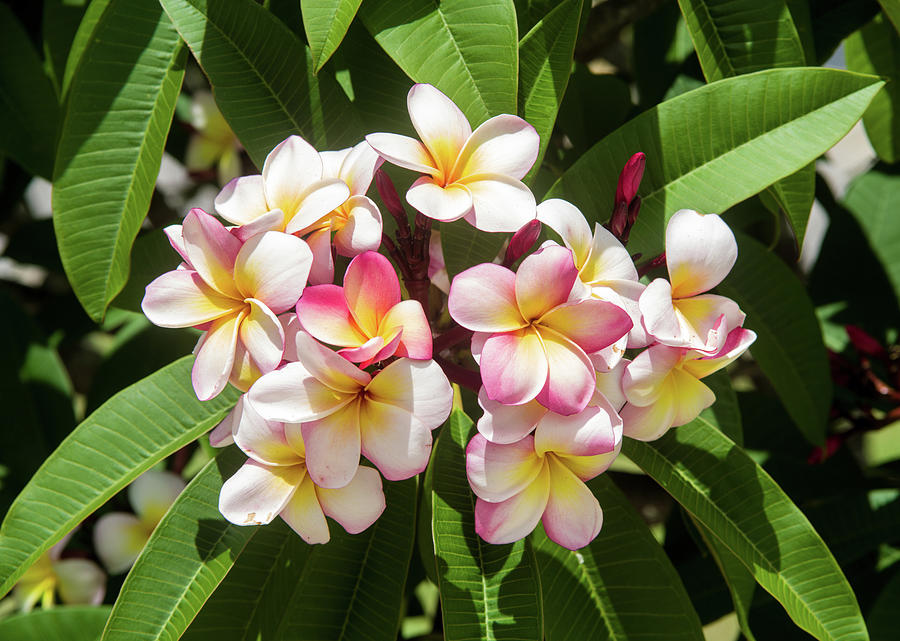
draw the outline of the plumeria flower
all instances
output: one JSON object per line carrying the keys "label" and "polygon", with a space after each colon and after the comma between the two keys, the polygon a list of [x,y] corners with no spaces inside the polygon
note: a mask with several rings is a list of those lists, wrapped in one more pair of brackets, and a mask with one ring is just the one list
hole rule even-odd
{"label": "plumeria flower", "polygon": [[737,245],[733,234],[727,224],[716,214],[703,215],[691,210],[683,209],[674,214],[667,225],[665,238],[666,258],[669,281],[659,278],[652,281],[638,300],[645,330],[655,340],[666,345],[700,350],[710,353],[719,351],[730,331],[742,325],[745,315],[734,301],[722,296],[703,293],[719,284],[730,271],[737,257]]}
{"label": "plumeria flower", "polygon": [[70,532],[38,559],[22,576],[13,589],[13,596],[23,612],[29,612],[39,603],[46,609],[54,604],[54,595],[58,591],[61,602],[70,605],[88,604],[97,605],[103,602],[106,586],[106,575],[98,565],[89,559],[74,558],[60,559],[61,553],[73,534]]}
{"label": "plumeria flower", "polygon": [[314,483],[320,487],[337,488],[347,485],[356,475],[361,453],[389,480],[406,479],[425,470],[432,446],[431,430],[442,424],[449,414],[452,401],[452,390],[445,374],[435,362],[400,358],[373,376],[356,367],[339,355],[318,343],[305,332],[296,334],[296,352],[299,360],[263,376],[249,390],[248,399],[255,410],[267,420],[302,424],[301,430],[307,453],[307,470]]}
{"label": "plumeria flower", "polygon": [[179,476],[170,472],[149,470],[134,481],[127,489],[128,500],[135,513],[112,512],[103,515],[97,522],[93,530],[94,545],[97,554],[109,573],[114,575],[127,571],[135,561],[155,528],[166,512],[184,488],[185,484]]}
{"label": "plumeria flower", "polygon": [[480,365],[483,383],[488,398],[503,404],[518,405],[536,399],[543,406],[560,414],[569,415],[582,411],[591,399],[595,385],[594,367],[587,356],[616,342],[630,330],[632,323],[626,312],[612,303],[594,299],[570,298],[577,279],[577,272],[570,249],[551,245],[525,258],[516,273],[499,265],[485,263],[471,268],[454,277],[448,301],[449,313],[460,325],[475,332],[472,341],[472,351]]}
{"label": "plumeria flower", "polygon": [[207,91],[199,91],[194,94],[191,105],[191,124],[196,132],[189,137],[185,157],[185,167],[191,171],[206,170],[216,166],[219,184],[224,185],[241,174],[240,149],[241,145],[219,110],[211,93]]}
{"label": "plumeria flower", "polygon": [[219,499],[219,509],[226,519],[238,525],[260,525],[270,523],[277,514],[309,544],[329,542],[330,534],[326,516],[335,520],[351,535],[366,529],[376,521],[386,507],[381,477],[375,469],[361,465],[347,484],[338,489],[327,489],[316,485],[307,472],[306,450],[299,424],[264,420],[242,396],[235,408],[231,425],[234,441],[249,458],[239,470],[223,484]]}
{"label": "plumeria flower", "polygon": [[654,344],[636,356],[626,369],[622,381],[622,388],[628,403],[620,411],[624,424],[625,435],[638,440],[649,441],[659,438],[670,428],[686,424],[696,418],[702,410],[712,405],[716,396],[700,379],[726,366],[740,356],[757,339],[754,331],[737,328],[730,332],[724,345],[718,353],[710,355],[700,351]]}
{"label": "plumeria flower", "polygon": [[432,335],[428,321],[420,303],[413,300],[402,301],[399,279],[387,258],[370,250],[351,260],[344,277],[343,286],[325,284],[306,288],[296,307],[298,319],[304,330],[318,340],[333,345],[344,347],[338,353],[353,362],[361,362],[361,368],[394,355],[426,360],[432,358]]}
{"label": "plumeria flower", "polygon": [[[587,221],[579,209],[570,203],[560,199],[550,199],[537,206],[537,219],[551,227],[562,239],[566,247],[572,250],[579,280],[593,297],[621,304],[632,320],[633,326],[627,337],[627,348],[646,347],[650,343],[641,324],[641,316],[638,301],[645,288],[639,281],[637,271],[629,253],[617,238],[600,224],[595,224],[593,235]],[[618,296],[610,297],[610,290]]]}
{"label": "plumeria flower", "polygon": [[[301,137],[295,135],[288,138],[273,149],[266,158],[261,175],[245,176],[234,179],[224,187],[215,199],[216,212],[234,225],[244,226],[263,219],[262,230],[276,230],[292,234],[309,228],[325,216],[342,205],[350,195],[350,188],[345,181],[337,177],[326,177],[322,160],[318,152]],[[265,216],[272,212],[277,212],[281,215]],[[255,226],[253,231],[261,231]]]}
{"label": "plumeria flower", "polygon": [[275,316],[294,306],[304,289],[313,256],[304,240],[279,232],[266,232],[255,235],[244,242],[240,241],[213,217],[195,208],[186,216],[181,233],[181,246],[177,242],[172,245],[185,259],[184,265],[159,277],[147,286],[141,308],[152,323],[164,327],[198,327],[205,330],[197,345],[192,377],[194,388],[199,400],[208,400],[221,392],[230,379],[239,387],[261,372],[271,371],[281,363],[284,347],[283,328]]}
{"label": "plumeria flower", "polygon": [[466,467],[469,483],[477,497],[475,509],[475,530],[482,538],[491,543],[509,543],[527,536],[541,520],[548,537],[566,548],[574,550],[585,546],[597,536],[602,526],[602,511],[597,500],[584,483],[607,469],[621,449],[623,423],[615,413],[611,414],[601,408],[591,408],[582,414],[567,416],[549,413],[541,420],[534,433],[510,444],[491,443],[480,432],[470,440],[466,454]]}
{"label": "plumeria flower", "polygon": [[540,140],[534,128],[519,117],[512,115],[498,115],[484,122],[473,132],[466,117],[448,97],[431,85],[417,84],[410,89],[407,101],[410,118],[422,142],[399,134],[381,133],[370,134],[365,138],[381,156],[391,163],[426,175],[416,180],[407,193],[407,200],[415,209],[436,220],[447,222],[463,218],[480,230],[492,232],[513,232],[535,217],[535,202],[533,194],[521,181],[531,168],[537,158]]}

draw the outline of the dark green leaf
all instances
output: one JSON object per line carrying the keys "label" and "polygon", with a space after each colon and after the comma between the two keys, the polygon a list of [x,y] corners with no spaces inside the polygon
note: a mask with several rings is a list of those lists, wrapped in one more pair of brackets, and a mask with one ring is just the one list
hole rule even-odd
{"label": "dark green leaf", "polygon": [[487,233],[479,231],[465,221],[456,221],[452,223],[440,223],[441,244],[445,263],[450,279],[462,271],[482,262],[490,262],[498,255],[509,235],[500,233]]}
{"label": "dark green leaf", "polygon": [[314,72],[318,72],[336,50],[343,39],[360,5],[362,0],[328,0],[324,2],[320,0],[300,0],[304,28],[311,51]]}
{"label": "dark green leaf", "polygon": [[111,608],[104,606],[59,606],[51,609],[37,610],[24,614],[15,615],[0,621],[0,637],[5,641],[98,641]]}

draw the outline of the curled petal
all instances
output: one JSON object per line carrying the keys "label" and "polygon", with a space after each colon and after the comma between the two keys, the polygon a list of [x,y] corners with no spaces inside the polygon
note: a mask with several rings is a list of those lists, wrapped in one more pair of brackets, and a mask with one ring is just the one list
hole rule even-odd
{"label": "curled petal", "polygon": [[265,161],[262,174],[266,199],[270,209],[281,209],[289,220],[295,214],[309,186],[322,178],[322,163],[317,151],[301,137],[294,135],[289,137],[274,148],[268,155]]}
{"label": "curled petal", "polygon": [[[686,360],[683,365],[683,369],[695,377],[700,379],[728,365],[746,351],[756,338],[755,332],[739,327],[730,332],[722,349],[714,355],[710,356],[703,355],[699,358]],[[691,356],[703,353],[693,352]]]}
{"label": "curled petal", "polygon": [[304,241],[292,235],[279,232],[266,232],[255,236],[244,244],[237,256],[234,273],[237,286],[245,298],[255,298],[264,303],[274,314],[280,314],[296,304],[306,284],[312,262],[312,252]]}
{"label": "curled petal", "polygon": [[240,241],[229,233],[219,221],[199,209],[192,209],[184,221],[182,228],[182,234],[185,250],[189,258],[189,262],[206,283],[225,296],[232,298],[241,298],[234,281],[233,273],[235,260],[241,247]]}
{"label": "curled petal", "polygon": [[219,497],[219,511],[229,521],[237,525],[260,525],[267,524],[282,511],[307,472],[303,465],[273,467],[264,465],[252,459],[248,459],[236,473],[223,484]]}
{"label": "curled petal", "polygon": [[472,210],[465,215],[466,220],[477,229],[487,232],[515,232],[528,222],[536,218],[536,203],[533,193],[520,181],[501,174],[479,174],[465,178],[462,184],[468,189],[472,199]]}
{"label": "curled petal", "polygon": [[377,471],[369,467],[360,466],[356,475],[347,486],[337,489],[316,488],[318,499],[325,514],[339,523],[350,534],[356,534],[363,531],[373,524],[383,512],[386,506],[381,477]]}
{"label": "curled petal", "polygon": [[622,381],[626,367],[632,362],[626,359],[622,359],[614,368],[607,372],[596,372],[596,390],[589,405],[594,406],[599,405],[601,398],[609,402],[612,408],[617,412],[627,402],[625,396],[622,386]]}
{"label": "curled petal", "polygon": [[361,450],[359,403],[350,403],[334,413],[317,420],[303,423],[300,428],[307,455],[306,463],[309,474],[317,486],[328,488],[338,488],[346,486],[353,478],[357,472]]}
{"label": "curled petal", "polygon": [[454,183],[444,186],[438,183],[431,176],[423,176],[416,180],[411,186],[406,195],[407,202],[415,209],[430,218],[444,222],[449,222],[457,220],[472,212],[473,202],[473,196],[469,188],[465,185]]}
{"label": "curled petal", "polygon": [[240,338],[250,356],[261,372],[273,371],[281,362],[284,349],[284,335],[282,326],[275,315],[261,302],[252,298],[248,298],[250,311],[241,324],[240,331]]}
{"label": "curled petal", "polygon": [[546,384],[549,369],[547,356],[540,337],[534,329],[529,328],[512,332],[491,334],[483,343],[480,360],[482,379],[486,393],[489,398],[504,404],[517,405],[533,400]]}
{"label": "curled petal", "polygon": [[484,263],[470,268],[457,275],[451,284],[448,302],[448,309],[452,318],[463,327],[478,332],[503,332],[523,328],[527,324],[519,311],[516,296],[516,275],[507,268],[489,263]]}
{"label": "curled petal", "polygon": [[572,250],[557,246],[549,246],[530,255],[523,260],[516,274],[515,285],[516,298],[520,312],[525,320],[537,320],[552,309],[566,302],[577,278],[577,271],[574,262]]}
{"label": "curled petal", "polygon": [[640,406],[645,406],[654,403],[659,397],[670,373],[684,358],[685,350],[666,346],[661,344],[657,344],[648,348],[636,356],[626,368],[622,378],[622,388],[625,396],[629,403]]}
{"label": "curled petal", "polygon": [[171,246],[179,255],[187,266],[191,269],[190,260],[185,249],[182,231],[182,225],[169,225],[163,229],[163,232],[166,236]]}
{"label": "curled petal", "polygon": [[237,425],[241,414],[245,396],[243,394],[238,400],[236,404],[223,420],[210,431],[209,436],[210,445],[217,448],[221,447],[225,447],[233,443],[233,432]]}
{"label": "curled petal", "polygon": [[585,282],[590,284],[614,280],[626,280],[636,282],[638,278],[637,271],[628,251],[614,235],[601,225],[595,224],[594,234],[591,242],[590,257],[581,268],[580,276]]}
{"label": "curled petal", "polygon": [[527,435],[520,440],[509,444],[493,444],[478,433],[470,441],[466,450],[466,470],[469,483],[474,493],[483,500],[494,503],[503,501],[526,489],[535,479],[544,467],[543,458],[537,455],[534,448],[534,437]]}
{"label": "curled petal", "polygon": [[393,306],[400,302],[401,296],[399,280],[389,260],[380,254],[370,251],[359,255],[350,262],[345,275],[343,288],[348,308],[362,331],[368,338],[377,335],[381,320]]}
{"label": "curled petal", "polygon": [[189,327],[203,324],[233,314],[243,306],[243,302],[222,295],[207,285],[196,271],[188,270],[173,270],[159,276],[147,286],[141,305],[143,312],[152,323],[161,327]]}
{"label": "curled petal", "polygon": [[[432,347],[433,343],[431,329],[421,304],[414,300],[406,300],[396,304],[385,314],[378,329],[379,335],[387,337],[391,336],[396,332],[402,330],[396,355],[422,360],[432,359]],[[393,354],[383,354],[379,358],[386,358]]]}
{"label": "curled petal", "polygon": [[366,136],[366,142],[383,158],[393,164],[419,173],[430,174],[438,173],[435,162],[426,148],[421,142],[410,137],[388,133],[373,133]]}
{"label": "curled petal", "polygon": [[247,314],[246,309],[240,312],[215,321],[207,332],[201,337],[196,350],[196,356],[192,371],[192,384],[199,400],[208,400],[218,395],[227,385],[234,361],[240,326]]}
{"label": "curled petal", "polygon": [[621,429],[622,422],[618,414],[608,406],[602,407],[588,407],[577,415],[563,416],[549,411],[536,427],[534,439],[534,448],[536,453],[541,456],[548,452],[574,456],[591,456],[613,452],[621,439],[616,437],[616,425]]}
{"label": "curled petal", "polygon": [[297,352],[299,359],[314,378],[333,389],[346,394],[355,394],[372,380],[370,375],[350,363],[339,355],[318,343],[314,339],[304,332],[298,332],[296,339]]}
{"label": "curled petal", "polygon": [[477,427],[480,434],[489,441],[500,444],[514,443],[522,439],[532,431],[548,411],[545,407],[534,401],[518,405],[505,405],[489,399],[483,386],[478,393],[478,401],[484,412],[483,416],[478,420]]}
{"label": "curled petal", "polygon": [[517,116],[506,114],[502,114],[491,118],[480,125],[464,143],[452,175],[461,177],[479,174],[502,174],[520,181],[530,170],[537,158],[540,142],[540,138],[533,126]]}
{"label": "curled petal", "polygon": [[362,454],[375,465],[388,481],[396,481],[409,478],[423,471],[427,465],[432,446],[432,440],[430,428],[408,411],[396,406],[367,399],[360,405],[360,429]]}
{"label": "curled petal", "polygon": [[595,297],[602,299],[609,299],[606,292],[613,291],[618,297],[618,302],[629,315],[632,320],[633,325],[628,335],[627,347],[632,349],[647,347],[653,340],[648,337],[642,321],[642,316],[639,305],[639,300],[646,287],[642,282],[628,280],[604,280],[603,285],[591,291],[599,291]]}
{"label": "curled petal", "polygon": [[295,362],[299,360],[296,350],[296,337],[299,332],[303,331],[296,313],[290,312],[280,315],[278,318],[282,326],[285,338],[285,351],[283,356],[286,362]]}
{"label": "curled petal", "polygon": [[[362,365],[363,362],[374,361],[376,356],[385,348],[385,340],[380,336],[376,336],[366,341],[360,347],[340,349],[337,353],[349,361],[355,363],[360,363],[362,368],[368,365]],[[393,348],[395,351],[400,338],[398,330],[394,337]]]}
{"label": "curled petal", "polygon": [[307,475],[303,479],[291,498],[280,512],[281,518],[308,544],[316,544],[327,543],[330,539],[329,528],[317,494],[317,489],[311,478]]}
{"label": "curled petal", "polygon": [[443,423],[449,415],[452,404],[452,390],[449,381],[440,366],[432,360],[425,361],[402,358],[390,364],[374,376],[371,383],[366,388],[367,396],[372,400],[393,405],[410,413],[423,423],[428,430],[434,429]]}
{"label": "curled petal", "polygon": [[344,347],[357,347],[366,343],[367,337],[359,328],[353,318],[346,301],[343,287],[328,284],[307,287],[296,306],[297,316],[305,331],[318,340],[333,345]]}
{"label": "curled petal", "polygon": [[367,251],[377,251],[381,243],[383,227],[381,214],[376,204],[366,196],[358,195],[349,198],[343,207],[348,211],[346,223],[337,228],[334,238],[334,244],[339,254],[349,257],[353,257]]}
{"label": "curled petal", "polygon": [[548,466],[542,466],[538,476],[521,492],[499,503],[491,503],[479,498],[476,500],[475,513],[475,530],[486,542],[498,544],[510,543],[524,538],[535,528],[546,508],[550,490],[549,471]]}
{"label": "curled petal", "polygon": [[270,207],[266,200],[263,179],[262,175],[255,175],[236,178],[230,181],[219,193],[214,200],[215,211],[229,222],[238,225],[244,225],[253,221],[276,207]]}
{"label": "curled petal", "polygon": [[744,322],[745,316],[736,303],[728,298],[712,294],[704,294],[674,301],[674,306],[681,325],[683,346],[711,353],[719,351],[724,344],[729,333]]}
{"label": "curled petal", "polygon": [[148,532],[137,517],[131,514],[113,512],[105,514],[98,519],[94,527],[93,534],[94,545],[97,555],[109,573],[113,575],[123,573],[129,569],[139,555],[148,539]]}
{"label": "curled petal", "polygon": [[552,459],[549,462],[550,473],[549,494],[542,522],[548,537],[565,548],[576,550],[588,545],[599,533],[602,526],[602,511],[597,500],[584,483],[559,461]]}
{"label": "curled petal", "polygon": [[670,283],[664,279],[658,278],[649,283],[639,298],[639,307],[642,317],[642,322],[647,333],[658,341],[674,346],[680,346],[684,342],[682,336],[682,327],[672,301],[672,292]]}
{"label": "curled petal", "polygon": [[260,216],[254,220],[238,227],[234,227],[229,230],[232,235],[242,242],[245,242],[255,235],[268,231],[282,231],[284,228],[284,213],[278,209],[274,209]]}
{"label": "curled petal", "polygon": [[737,246],[733,233],[725,222],[716,214],[703,215],[691,210],[683,209],[676,212],[670,219],[666,229],[666,260],[674,297],[681,298],[692,296],[707,291],[720,283],[730,271],[737,257]]}
{"label": "curled petal", "polygon": [[[323,166],[322,176],[328,178],[341,178],[341,167],[353,148],[349,147],[341,150],[332,150],[320,152],[319,155]],[[377,157],[377,153],[372,150],[370,146],[364,140],[361,144],[366,144],[371,152]]]}
{"label": "curled petal", "polygon": [[425,84],[416,84],[410,89],[407,99],[407,105],[413,125],[437,166],[446,174],[451,170],[461,150],[472,132],[467,119],[457,106],[447,96],[431,85]]}
{"label": "curled petal", "polygon": [[566,247],[572,250],[575,258],[575,262],[580,270],[585,263],[591,253],[592,238],[589,224],[579,209],[572,204],[562,199],[548,199],[537,206],[537,219],[546,224],[561,237]]}
{"label": "curled petal", "polygon": [[341,162],[339,173],[335,174],[324,173],[328,176],[335,176],[343,180],[349,187],[352,196],[364,196],[370,187],[375,172],[381,164],[383,160],[367,141],[362,141],[349,150]]}

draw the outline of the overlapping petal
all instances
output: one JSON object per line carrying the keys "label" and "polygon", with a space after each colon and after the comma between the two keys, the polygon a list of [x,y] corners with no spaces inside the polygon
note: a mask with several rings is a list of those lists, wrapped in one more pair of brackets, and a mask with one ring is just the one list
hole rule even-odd
{"label": "overlapping petal", "polygon": [[151,322],[161,327],[189,327],[203,324],[234,313],[242,307],[241,302],[220,294],[205,283],[198,273],[192,270],[173,270],[159,276],[147,286],[141,305],[142,310]]}
{"label": "overlapping petal", "polygon": [[270,207],[266,200],[263,178],[260,174],[236,178],[226,184],[216,197],[214,201],[216,212],[226,220],[236,225],[244,225],[253,221],[276,207]]}
{"label": "overlapping petal", "polygon": [[320,544],[327,543],[330,539],[329,528],[317,494],[317,488],[307,474],[302,480],[290,499],[280,513],[281,518],[308,544]]}
{"label": "overlapping petal", "polygon": [[396,406],[412,414],[430,430],[434,429],[443,423],[449,415],[452,404],[452,389],[449,381],[440,366],[432,360],[425,361],[402,358],[390,364],[373,377],[366,389],[367,396],[375,401]]}
{"label": "overlapping petal", "polygon": [[444,94],[430,84],[416,84],[410,90],[407,97],[407,106],[413,126],[436,164],[434,166],[448,174],[454,165],[460,151],[472,133],[468,120],[456,105]]}
{"label": "overlapping petal", "polygon": [[346,486],[356,474],[361,451],[360,414],[359,402],[353,402],[319,419],[303,423],[301,427],[302,436],[306,449],[308,473],[317,486],[329,488],[338,488]]}
{"label": "overlapping petal", "polygon": [[252,386],[247,396],[255,411],[268,420],[288,422],[301,422],[314,420],[329,415],[349,403],[355,398],[355,394],[335,390],[316,379],[300,362],[287,364],[279,369],[264,375]]}
{"label": "overlapping petal", "polygon": [[350,534],[356,534],[366,529],[374,523],[384,511],[386,505],[382,487],[381,477],[376,470],[366,466],[360,466],[355,477],[345,487],[338,489],[317,488],[318,499],[324,513],[336,521]]}
{"label": "overlapping petal", "polygon": [[[541,329],[540,337],[547,365],[546,382],[536,397],[539,403],[558,414],[569,415],[580,412],[586,407],[594,392],[595,384],[595,376],[593,367],[585,352],[562,335],[547,329]],[[483,353],[483,358],[489,357]]]}
{"label": "overlapping petal", "polygon": [[321,179],[323,167],[318,152],[301,137],[295,135],[289,137],[274,148],[268,155],[265,161],[262,173],[266,200],[270,209],[280,208],[289,220],[295,215],[310,185]]}
{"label": "overlapping petal", "polygon": [[489,398],[501,403],[514,405],[524,403],[534,399],[546,384],[549,370],[548,359],[538,332],[531,327],[511,332],[491,334],[485,341],[481,353],[481,373],[484,387]]}
{"label": "overlapping petal", "polygon": [[693,296],[705,292],[719,284],[731,270],[737,258],[737,245],[733,234],[727,224],[717,214],[703,215],[692,210],[682,209],[673,214],[666,228],[666,260],[674,297],[681,298]]}
{"label": "overlapping petal", "polygon": [[542,459],[534,453],[534,436],[527,435],[518,441],[506,444],[492,443],[479,433],[470,440],[466,450],[466,467],[467,477],[474,493],[480,498],[493,503],[502,502],[521,492],[537,478],[543,468]]}
{"label": "overlapping petal", "polygon": [[484,173],[465,177],[459,181],[468,191],[472,199],[472,210],[465,215],[465,219],[477,229],[487,232],[515,232],[529,221],[535,219],[536,207],[534,195],[527,186],[515,179],[501,174]]}
{"label": "overlapping petal", "polygon": [[549,410],[536,401],[532,401],[519,405],[506,405],[489,399],[483,386],[478,393],[478,403],[484,411],[482,416],[477,423],[478,432],[491,442],[502,444],[513,443],[522,439],[534,429]]}
{"label": "overlapping petal", "polygon": [[224,295],[233,298],[239,298],[240,294],[235,286],[233,274],[235,261],[242,243],[227,231],[224,226],[213,217],[199,209],[192,209],[185,219],[182,228],[182,237],[185,252],[192,267],[208,285]]}
{"label": "overlapping petal", "polygon": [[448,309],[454,320],[465,328],[478,332],[498,332],[513,331],[525,327],[527,323],[519,310],[516,297],[516,274],[502,266],[485,263],[470,268],[457,275],[452,281],[448,301]]}
{"label": "overlapping petal", "polygon": [[256,525],[267,524],[284,509],[306,472],[304,465],[284,466],[267,466],[249,458],[236,473],[223,484],[219,498],[219,511],[229,521],[237,525]]}
{"label": "overlapping petal", "polygon": [[[515,275],[515,292],[518,308],[523,317],[528,320],[537,320],[552,309],[566,302],[577,278],[577,269],[574,263],[572,250],[557,246],[550,246],[538,251],[524,259]],[[483,328],[470,328],[480,330]]]}
{"label": "overlapping petal", "polygon": [[426,147],[417,140],[403,135],[387,133],[373,133],[366,136],[366,142],[383,158],[395,165],[414,171],[427,174],[435,174],[439,172],[434,161]]}
{"label": "overlapping petal", "polygon": [[195,361],[192,370],[192,384],[199,400],[208,400],[218,395],[227,385],[234,361],[241,323],[247,315],[247,310],[242,310],[237,314],[233,314],[215,321],[198,342]]}
{"label": "overlapping petal", "polygon": [[350,197],[344,205],[347,212],[346,222],[337,228],[334,238],[334,245],[339,254],[352,257],[367,251],[376,251],[381,243],[383,224],[380,212],[376,204],[366,196],[359,195]]}
{"label": "overlapping petal", "polygon": [[443,222],[451,222],[459,219],[469,214],[472,210],[474,202],[474,195],[469,186],[462,184],[454,184],[442,186],[429,176],[423,176],[416,180],[409,189],[406,196],[408,202],[413,208],[431,218]]}
{"label": "overlapping petal", "polygon": [[486,541],[497,544],[509,543],[522,539],[533,531],[546,509],[550,488],[550,474],[547,466],[542,466],[538,476],[522,491],[499,503],[492,503],[480,498],[476,500],[475,513],[475,529],[477,534]]}
{"label": "overlapping petal", "polygon": [[416,416],[398,406],[367,399],[360,407],[360,422],[362,454],[375,465],[387,480],[395,481],[409,478],[423,471],[427,465],[432,446],[431,428],[427,426]]}
{"label": "overlapping petal", "polygon": [[502,174],[517,180],[523,179],[536,161],[539,149],[540,139],[534,127],[519,117],[507,114],[502,114],[489,119],[476,128],[464,143],[457,159],[454,173],[461,176],[470,176],[480,174]]}
{"label": "overlapping petal", "polygon": [[234,281],[244,297],[256,298],[276,314],[280,314],[295,305],[305,286],[312,262],[312,253],[304,241],[292,235],[278,232],[265,232],[249,239],[241,248],[236,257],[234,269]]}
{"label": "overlapping petal", "polygon": [[598,534],[602,526],[603,518],[599,502],[581,480],[559,461],[550,456],[548,463],[550,480],[548,497],[545,510],[542,517],[542,522],[549,538],[566,548],[576,550],[589,544]]}

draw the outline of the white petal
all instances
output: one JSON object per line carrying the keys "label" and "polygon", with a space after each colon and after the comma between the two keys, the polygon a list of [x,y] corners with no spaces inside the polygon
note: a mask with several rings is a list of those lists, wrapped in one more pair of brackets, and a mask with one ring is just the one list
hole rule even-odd
{"label": "white petal", "polygon": [[271,231],[254,236],[244,244],[237,256],[234,270],[236,283],[245,298],[255,298],[262,302],[275,314],[280,314],[295,305],[305,287],[313,259],[311,250],[303,240],[289,234]]}
{"label": "white petal", "polygon": [[305,465],[269,467],[249,458],[239,470],[223,484],[219,498],[219,511],[229,521],[237,525],[260,525],[269,523],[285,506],[306,474]]}
{"label": "white petal", "polygon": [[328,542],[330,538],[329,528],[323,511],[318,498],[315,484],[307,475],[280,514],[283,520],[308,544],[319,544]]}
{"label": "white petal", "polygon": [[266,158],[262,174],[266,199],[270,209],[281,209],[289,220],[295,214],[308,187],[322,178],[322,163],[318,153],[311,145],[299,136],[292,135],[273,149]]}
{"label": "white petal", "polygon": [[[374,177],[375,172],[384,161],[365,139],[353,147],[341,162],[339,174],[334,174],[349,186],[351,195],[365,195],[369,188]],[[330,177],[331,174],[324,174]]]}
{"label": "white petal", "polygon": [[450,413],[453,393],[448,380],[442,369],[432,360],[424,361],[401,358],[392,363],[375,375],[367,388],[367,393],[373,400],[394,405],[412,414],[430,430],[440,426]]}
{"label": "white petal", "polygon": [[381,244],[383,227],[381,214],[376,204],[366,196],[352,196],[343,206],[349,210],[348,221],[337,230],[334,239],[334,245],[339,254],[349,257],[353,257],[366,251],[377,251]]}
{"label": "white petal", "polygon": [[422,143],[410,137],[388,133],[373,133],[366,136],[366,140],[378,154],[392,164],[414,171],[427,174],[433,174],[438,173],[435,163],[428,151]]}
{"label": "white petal", "polygon": [[375,522],[385,509],[385,498],[383,493],[381,477],[377,471],[369,467],[360,466],[356,475],[347,486],[337,489],[316,488],[316,492],[321,506],[325,514],[340,523],[349,534],[356,534],[366,529]]}
{"label": "white petal", "polygon": [[548,199],[537,206],[537,219],[551,228],[561,237],[566,246],[574,252],[576,265],[579,269],[584,265],[590,253],[592,240],[589,224],[579,209],[572,204],[562,199]]}
{"label": "white petal", "polygon": [[95,551],[108,572],[113,575],[122,573],[128,570],[137,558],[147,541],[149,533],[137,517],[131,514],[115,512],[105,514],[99,518],[94,526],[93,537]]}
{"label": "white petal", "polygon": [[151,527],[155,526],[184,489],[185,484],[181,477],[170,472],[155,470],[148,470],[132,482],[127,491],[130,504],[143,523]]}
{"label": "white petal", "polygon": [[533,166],[538,154],[540,143],[540,138],[535,128],[524,120],[514,115],[502,114],[489,119],[480,125],[467,140],[461,152],[453,173],[456,178],[481,174],[501,174],[520,181]]}
{"label": "white petal", "polygon": [[287,422],[301,422],[315,420],[335,412],[355,398],[355,394],[337,392],[319,381],[301,364],[301,363],[297,362],[287,364],[279,369],[266,374],[253,385],[246,396],[255,411],[268,420]]}
{"label": "white petal", "polygon": [[525,224],[536,217],[536,205],[534,196],[527,186],[517,180],[498,174],[481,174],[466,180],[465,184],[471,193],[473,202],[473,211],[465,217],[467,221],[481,231],[494,232],[515,232]]}
{"label": "white petal", "polygon": [[54,570],[57,576],[60,597],[63,602],[70,605],[88,604],[95,605],[102,603],[105,593],[106,575],[98,565],[89,559],[63,559],[54,563]]}
{"label": "white petal", "polygon": [[703,215],[691,210],[683,209],[676,212],[670,219],[666,229],[666,260],[674,297],[681,298],[705,292],[719,284],[730,271],[737,257],[737,246],[733,233],[725,222],[716,214]]}
{"label": "white petal", "polygon": [[286,233],[303,233],[325,216],[343,204],[350,195],[349,187],[341,179],[322,179],[309,186],[307,191],[303,193],[294,215],[288,215],[288,220],[285,229]]}
{"label": "white petal", "polygon": [[451,99],[430,84],[416,84],[409,90],[407,104],[412,123],[425,146],[446,176],[452,168],[464,145],[472,132],[466,117]]}
{"label": "white petal", "polygon": [[215,211],[226,220],[237,225],[244,225],[267,213],[271,209],[275,209],[267,204],[265,194],[262,176],[257,175],[236,178],[230,182],[219,192],[214,201]]}
{"label": "white petal", "polygon": [[458,220],[472,211],[473,198],[469,189],[464,185],[454,183],[445,187],[441,186],[428,176],[423,176],[416,180],[407,192],[406,197],[407,201],[412,207],[430,218],[445,222]]}

